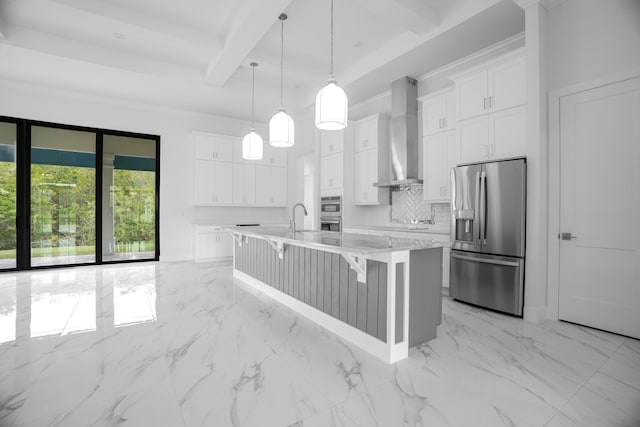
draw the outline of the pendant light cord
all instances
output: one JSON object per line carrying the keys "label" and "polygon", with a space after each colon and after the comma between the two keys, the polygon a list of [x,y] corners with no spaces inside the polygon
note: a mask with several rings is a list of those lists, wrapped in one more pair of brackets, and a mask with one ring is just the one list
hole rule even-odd
{"label": "pendant light cord", "polygon": [[258,64],[254,62],[253,61],[250,65],[252,66],[252,107],[251,126],[251,130],[255,129],[254,128],[254,110],[255,90],[255,68]]}
{"label": "pendant light cord", "polygon": [[281,69],[281,84],[280,103],[280,107],[283,108],[283,61],[284,39],[284,19],[286,19],[286,14],[285,17],[281,19],[281,59],[280,63]]}
{"label": "pendant light cord", "polygon": [[331,0],[331,18],[330,22],[331,22],[330,26],[331,38],[331,53],[330,57],[331,57],[330,65],[331,67],[330,72],[330,76],[333,80],[334,76],[334,0]]}

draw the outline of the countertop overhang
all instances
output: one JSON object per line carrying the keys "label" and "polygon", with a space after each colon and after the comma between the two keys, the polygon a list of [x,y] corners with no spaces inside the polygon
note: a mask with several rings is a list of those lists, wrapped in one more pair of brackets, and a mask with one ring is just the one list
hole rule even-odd
{"label": "countertop overhang", "polygon": [[431,239],[419,239],[399,238],[384,236],[376,236],[353,233],[346,233],[326,231],[306,230],[297,231],[294,236],[289,227],[267,226],[259,226],[255,227],[225,227],[224,229],[235,234],[238,234],[311,248],[329,250],[333,252],[341,252],[363,254],[374,254],[399,251],[415,250],[445,247],[447,244]]}

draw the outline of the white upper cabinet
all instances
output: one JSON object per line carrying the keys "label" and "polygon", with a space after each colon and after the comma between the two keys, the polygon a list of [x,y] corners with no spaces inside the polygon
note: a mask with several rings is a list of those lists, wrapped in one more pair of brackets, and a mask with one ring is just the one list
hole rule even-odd
{"label": "white upper cabinet", "polygon": [[261,160],[256,161],[256,164],[268,165],[270,166],[287,167],[287,155],[288,149],[281,147],[274,147],[265,142],[264,146],[263,157]]}
{"label": "white upper cabinet", "polygon": [[238,138],[227,136],[218,135],[194,131],[192,134],[194,145],[194,155],[196,159],[220,161],[224,161],[231,162],[233,159],[234,144],[237,142]]}
{"label": "white upper cabinet", "polygon": [[354,123],[354,147],[355,155],[353,172],[354,176],[354,203],[361,205],[379,204],[383,200],[387,190],[373,186],[377,182],[388,179],[389,170],[388,149],[388,121],[379,114],[374,115],[364,118]]}
{"label": "white upper cabinet", "polygon": [[455,82],[457,113],[457,138],[456,151],[459,163],[469,163],[523,156],[526,155],[526,91],[525,58],[519,51],[499,59],[482,68],[453,78]]}
{"label": "white upper cabinet", "polygon": [[[249,206],[254,205],[278,207],[286,206],[287,186],[287,150],[273,147],[264,144],[264,155],[262,160],[246,160],[242,158],[242,143],[240,137],[217,135],[204,132],[195,131],[191,133],[194,146],[194,206]],[[260,192],[256,192],[258,184]]]}
{"label": "white upper cabinet", "polygon": [[344,129],[337,131],[320,131],[320,152],[321,156],[320,161],[320,190],[321,196],[332,196],[343,195],[343,180],[344,158]]}
{"label": "white upper cabinet", "polygon": [[320,182],[321,190],[321,196],[342,195],[343,185],[343,153],[341,152],[328,155],[321,158]]}
{"label": "white upper cabinet", "polygon": [[286,206],[287,182],[287,168],[275,167],[264,165],[255,165],[255,204],[258,206]]}
{"label": "white upper cabinet", "polygon": [[252,164],[236,163],[233,166],[233,205],[251,205],[255,204],[255,165]]}
{"label": "white upper cabinet", "polygon": [[365,150],[355,153],[355,181],[354,202],[357,204],[379,204],[379,199],[378,192],[379,188],[372,185],[379,181],[378,176],[378,152],[376,148],[372,150]]}
{"label": "white upper cabinet", "polygon": [[337,131],[320,131],[321,151],[321,156],[325,156],[344,151],[344,130],[339,130]]}
{"label": "white upper cabinet", "polygon": [[463,120],[521,105],[526,104],[526,89],[525,60],[523,56],[519,56],[499,61],[489,66],[455,78],[455,84],[457,120]]}
{"label": "white upper cabinet", "polygon": [[379,115],[375,115],[357,122],[355,123],[355,152],[378,147],[379,131]]}
{"label": "white upper cabinet", "polygon": [[455,105],[455,96],[453,88],[421,98],[422,104],[423,135],[432,135],[441,132],[455,129],[455,120],[456,122],[454,103]]}
{"label": "white upper cabinet", "polygon": [[424,201],[432,202],[448,202],[450,195],[450,170],[455,164],[455,131],[448,131],[424,137],[423,164],[424,173],[423,196]]}
{"label": "white upper cabinet", "polygon": [[457,135],[457,151],[459,163],[470,163],[482,161],[523,156],[526,154],[526,106],[520,106],[484,116],[458,122]]}
{"label": "white upper cabinet", "polygon": [[231,181],[232,175],[232,162],[211,161],[196,159],[194,175],[195,179],[194,198],[194,204],[203,206],[210,205],[227,205],[233,202]]}

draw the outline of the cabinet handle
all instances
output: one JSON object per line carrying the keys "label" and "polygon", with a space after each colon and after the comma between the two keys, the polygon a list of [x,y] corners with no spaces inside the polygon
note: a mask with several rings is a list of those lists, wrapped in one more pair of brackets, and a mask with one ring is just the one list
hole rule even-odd
{"label": "cabinet handle", "polygon": [[492,96],[489,96],[489,108],[493,108],[493,101]]}
{"label": "cabinet handle", "polygon": [[446,128],[447,125],[446,118],[445,116],[442,120],[443,122],[443,128]]}
{"label": "cabinet handle", "polygon": [[483,99],[483,110],[486,110],[487,108],[487,99],[485,96]]}

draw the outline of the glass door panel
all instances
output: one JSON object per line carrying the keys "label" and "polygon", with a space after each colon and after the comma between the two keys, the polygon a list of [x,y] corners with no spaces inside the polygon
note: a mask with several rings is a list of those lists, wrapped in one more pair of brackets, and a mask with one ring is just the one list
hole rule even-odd
{"label": "glass door panel", "polygon": [[102,237],[102,261],[155,259],[156,250],[156,141],[152,139],[111,135],[104,135],[103,142]]}
{"label": "glass door panel", "polygon": [[96,133],[39,126],[32,126],[31,131],[31,266],[61,265],[94,263],[96,259],[95,205],[96,191]]}
{"label": "glass door panel", "polygon": [[16,268],[17,231],[16,222],[17,187],[16,182],[16,146],[17,128],[16,123],[0,122],[0,270]]}

